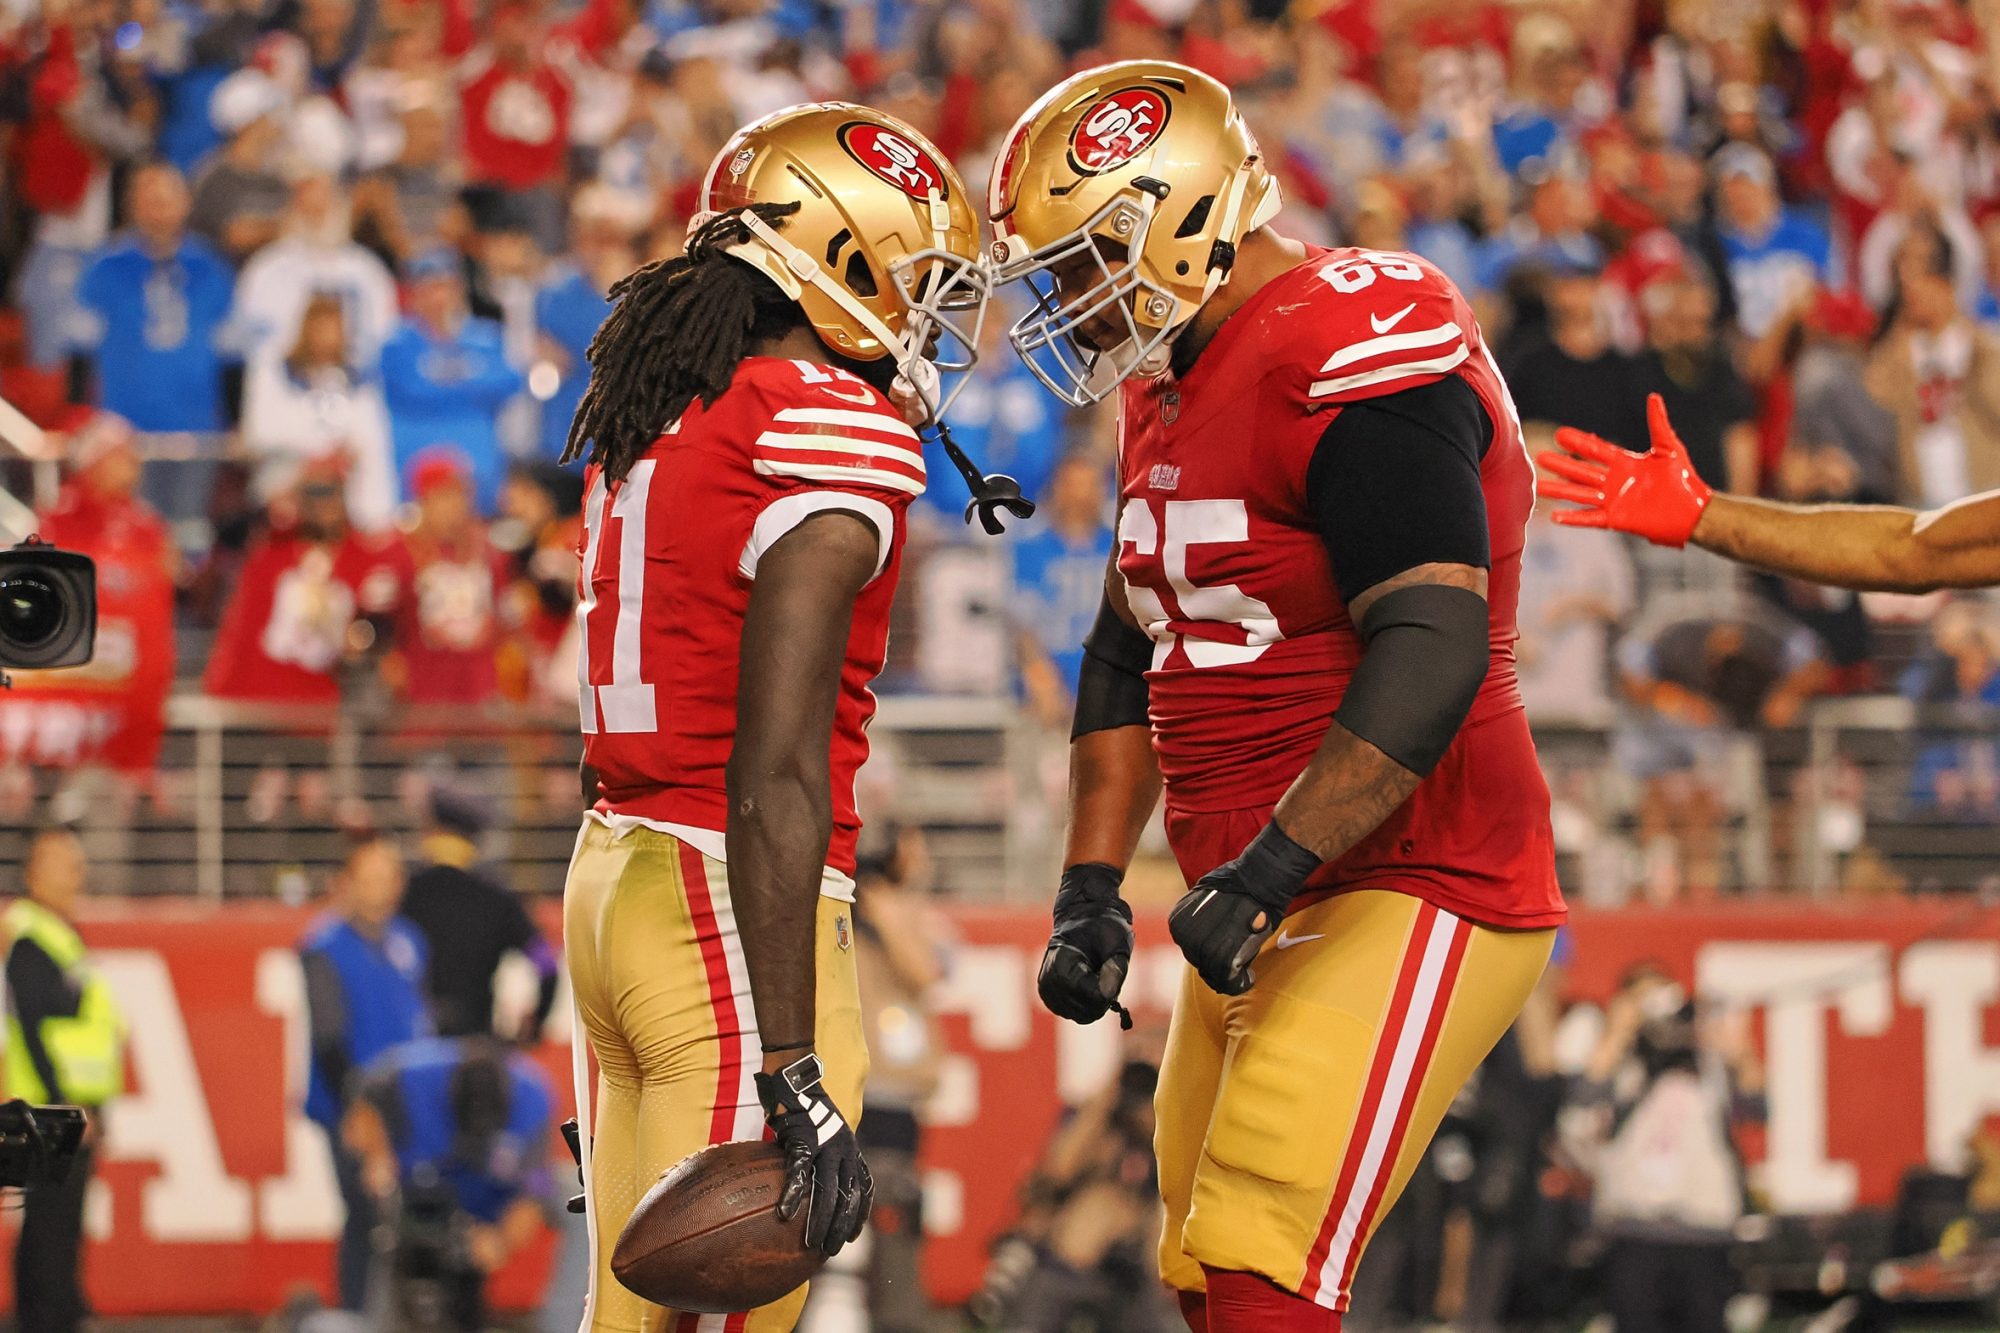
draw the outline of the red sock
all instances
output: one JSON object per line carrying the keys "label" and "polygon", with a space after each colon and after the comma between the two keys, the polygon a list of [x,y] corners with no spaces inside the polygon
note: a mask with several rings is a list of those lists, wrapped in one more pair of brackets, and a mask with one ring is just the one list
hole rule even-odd
{"label": "red sock", "polygon": [[1206,1306],[1206,1294],[1199,1292],[1176,1290],[1176,1295],[1182,1315],[1191,1333],[1208,1333]]}
{"label": "red sock", "polygon": [[1207,1333],[1341,1333],[1341,1315],[1281,1288],[1260,1275],[1240,1271],[1218,1270],[1204,1266],[1207,1285],[1206,1301]]}

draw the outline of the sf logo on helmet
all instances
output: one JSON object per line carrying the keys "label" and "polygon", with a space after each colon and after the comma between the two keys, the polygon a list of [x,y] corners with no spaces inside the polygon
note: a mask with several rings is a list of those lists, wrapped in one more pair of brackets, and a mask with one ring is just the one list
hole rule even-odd
{"label": "sf logo on helmet", "polygon": [[915,199],[944,198],[949,194],[943,171],[927,151],[893,130],[867,122],[855,121],[843,126],[838,133],[842,145],[853,158],[872,173]]}
{"label": "sf logo on helmet", "polygon": [[1086,110],[1070,135],[1070,159],[1075,169],[1084,174],[1098,174],[1127,163],[1155,141],[1165,125],[1171,108],[1162,94],[1145,87],[1129,87],[1104,96]]}

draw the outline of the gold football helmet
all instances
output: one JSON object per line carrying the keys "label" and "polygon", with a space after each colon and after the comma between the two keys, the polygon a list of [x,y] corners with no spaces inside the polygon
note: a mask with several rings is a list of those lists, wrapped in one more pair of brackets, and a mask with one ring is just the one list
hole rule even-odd
{"label": "gold football helmet", "polygon": [[994,284],[1025,280],[1037,304],[1010,329],[1009,338],[1031,371],[1056,394],[1077,407],[1101,400],[1129,376],[1161,374],[1179,330],[1227,279],[1240,240],[1277,214],[1280,190],[1224,84],[1192,68],[1165,61],[1126,61],[1080,72],[1035,102],[1006,137],[991,174],[988,212],[994,226]]}
{"label": "gold football helmet", "polygon": [[895,118],[862,105],[829,102],[798,105],[769,115],[740,130],[723,147],[707,171],[691,232],[717,213],[754,204],[796,202],[801,206],[776,229],[748,211],[741,216],[752,237],[729,252],[758,269],[798,303],[825,344],[844,356],[867,362],[893,356],[899,373],[899,396],[914,397],[925,421],[937,419],[966,378],[944,396],[939,372],[967,370],[975,361],[989,286],[979,249],[976,214],[958,173],[919,132]]}

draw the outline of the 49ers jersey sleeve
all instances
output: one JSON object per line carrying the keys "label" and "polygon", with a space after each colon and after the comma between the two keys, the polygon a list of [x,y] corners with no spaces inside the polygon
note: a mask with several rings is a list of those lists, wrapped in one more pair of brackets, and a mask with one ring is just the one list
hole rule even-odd
{"label": "49ers jersey sleeve", "polygon": [[866,726],[876,706],[868,687],[885,661],[890,604],[899,570],[908,503],[924,488],[924,468],[916,437],[881,394],[842,370],[805,361],[749,357],[713,405],[693,404],[617,482],[593,470],[586,495],[580,599],[579,706],[587,759],[599,774],[602,810],[720,835],[727,822],[725,771],[735,732],[741,633],[761,557],[799,523],[829,509],[855,514],[873,526],[879,542],[878,572],[855,603],[829,755],[835,825],[828,863],[851,872],[858,825],[852,778],[867,754]]}

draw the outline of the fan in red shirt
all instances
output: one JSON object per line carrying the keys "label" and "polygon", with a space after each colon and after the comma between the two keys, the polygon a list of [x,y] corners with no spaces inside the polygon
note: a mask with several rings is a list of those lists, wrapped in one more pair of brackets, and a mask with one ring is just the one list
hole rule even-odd
{"label": "fan in red shirt", "polygon": [[402,596],[394,620],[394,648],[384,664],[384,674],[401,699],[418,704],[482,704],[497,696],[498,596],[505,582],[505,560],[491,543],[473,505],[470,474],[463,458],[450,448],[434,448],[419,454],[412,467],[412,486],[418,509],[417,525],[401,540]]}
{"label": "fan in red shirt", "polygon": [[337,704],[341,696],[341,667],[373,643],[372,626],[393,612],[399,600],[404,559],[397,539],[356,532],[348,524],[340,468],[330,460],[309,464],[295,490],[273,502],[272,527],[250,548],[202,680],[205,693],[220,699]]}
{"label": "fan in red shirt", "polygon": [[114,414],[77,409],[66,444],[72,472],[52,508],[39,517],[39,535],[47,542],[91,556],[97,565],[98,623],[94,661],[73,670],[15,673],[13,691],[0,692],[0,754],[58,767],[97,761],[143,781],[150,780],[161,742],[164,702],[174,674],[173,609],[179,557],[164,521],[134,493],[142,470],[129,424]]}
{"label": "fan in red shirt", "polygon": [[463,145],[472,183],[523,192],[558,182],[568,145],[572,94],[570,78],[545,54],[539,23],[531,6],[515,4],[502,7],[493,15],[491,43],[468,56],[461,93]]}

